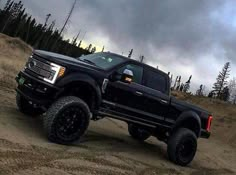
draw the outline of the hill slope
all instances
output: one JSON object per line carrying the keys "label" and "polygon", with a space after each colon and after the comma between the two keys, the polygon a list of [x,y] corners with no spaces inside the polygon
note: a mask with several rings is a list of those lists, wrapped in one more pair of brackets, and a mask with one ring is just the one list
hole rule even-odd
{"label": "hill slope", "polygon": [[15,81],[14,79],[16,75],[23,67],[27,59],[31,53],[32,52],[32,48],[21,40],[17,38],[13,38],[6,35],[0,33],[0,86],[8,87],[13,88],[15,85]]}

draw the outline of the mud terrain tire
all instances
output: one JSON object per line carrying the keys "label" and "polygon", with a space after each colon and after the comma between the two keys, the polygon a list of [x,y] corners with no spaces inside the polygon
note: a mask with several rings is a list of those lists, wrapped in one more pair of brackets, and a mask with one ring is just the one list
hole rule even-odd
{"label": "mud terrain tire", "polygon": [[68,97],[63,97],[57,100],[48,110],[45,117],[44,118],[44,128],[46,132],[48,139],[53,142],[61,144],[69,144],[75,141],[80,139],[84,134],[88,127],[90,119],[90,112],[89,108],[85,102],[79,98],[72,96],[66,96]]}
{"label": "mud terrain tire", "polygon": [[197,138],[193,131],[190,130],[186,128],[180,128],[171,136],[170,137],[168,141],[167,150],[169,159],[176,164],[183,166],[185,166],[189,164],[193,159],[195,155],[197,148]]}

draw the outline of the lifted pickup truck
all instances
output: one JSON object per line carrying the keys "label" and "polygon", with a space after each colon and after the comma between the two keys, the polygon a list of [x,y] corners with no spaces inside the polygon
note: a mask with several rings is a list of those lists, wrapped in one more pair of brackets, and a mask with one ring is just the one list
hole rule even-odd
{"label": "lifted pickup truck", "polygon": [[152,67],[117,54],[111,53],[97,53],[77,58],[73,58],[45,51],[36,50],[30,57],[23,70],[17,75],[16,80],[18,84],[17,90],[16,102],[19,109],[22,113],[29,115],[39,115],[45,113],[44,118],[44,127],[49,140],[61,144],[67,144],[80,139],[87,129],[89,124],[90,120],[97,120],[105,117],[109,117],[127,122],[129,134],[135,139],[139,141],[143,141],[153,136],[167,143],[167,150],[169,159],[175,163],[184,166],[190,163],[194,158],[197,148],[197,139],[200,137],[209,138],[212,115],[208,112],[202,109],[187,103],[182,102],[170,96],[170,83],[169,76],[165,73]]}

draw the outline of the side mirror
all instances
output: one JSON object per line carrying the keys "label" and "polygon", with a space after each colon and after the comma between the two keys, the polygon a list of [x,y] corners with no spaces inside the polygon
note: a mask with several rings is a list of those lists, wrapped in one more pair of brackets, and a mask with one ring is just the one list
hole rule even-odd
{"label": "side mirror", "polygon": [[133,80],[133,71],[128,69],[125,69],[122,74],[121,79],[121,81],[128,83],[131,83]]}

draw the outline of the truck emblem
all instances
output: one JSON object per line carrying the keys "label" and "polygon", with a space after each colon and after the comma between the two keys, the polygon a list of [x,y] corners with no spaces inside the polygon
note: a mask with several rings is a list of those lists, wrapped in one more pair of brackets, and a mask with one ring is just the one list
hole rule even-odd
{"label": "truck emblem", "polygon": [[102,88],[102,93],[105,93],[106,88],[109,81],[109,80],[105,78],[103,81]]}
{"label": "truck emblem", "polygon": [[28,63],[28,68],[34,68],[32,67],[36,66],[36,62],[32,60],[29,62]]}

